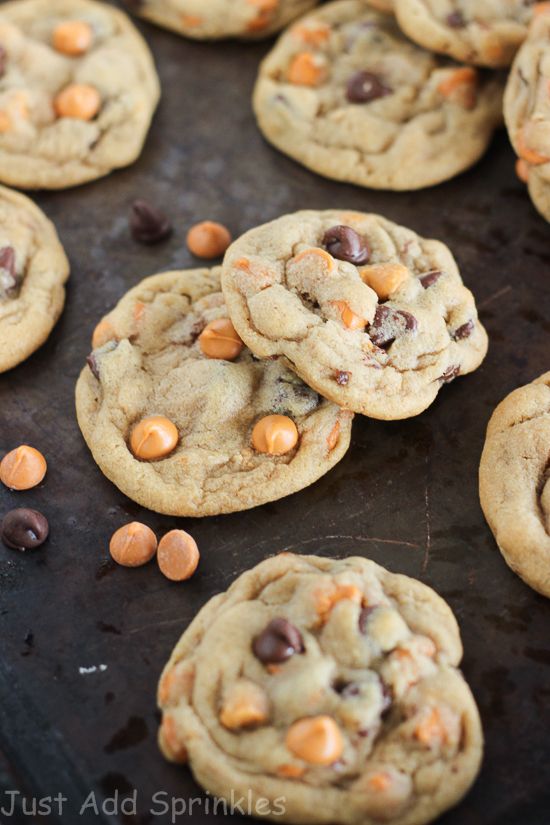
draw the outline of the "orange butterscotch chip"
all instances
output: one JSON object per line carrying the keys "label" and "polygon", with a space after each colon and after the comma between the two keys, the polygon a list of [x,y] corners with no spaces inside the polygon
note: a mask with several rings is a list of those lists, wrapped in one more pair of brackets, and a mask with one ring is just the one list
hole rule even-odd
{"label": "orange butterscotch chip", "polygon": [[22,445],[6,454],[0,463],[0,481],[12,490],[28,490],[38,485],[43,479],[47,470],[47,463],[42,453],[29,445]]}
{"label": "orange butterscotch chip", "polygon": [[54,106],[56,113],[59,117],[63,117],[89,121],[93,119],[97,114],[101,106],[101,97],[97,89],[93,86],[85,84],[71,84],[61,91],[54,99]]}
{"label": "orange butterscotch chip", "polygon": [[325,250],[318,247],[312,247],[304,250],[297,254],[291,261],[295,264],[312,257],[320,259],[328,268],[330,270],[334,269],[335,265],[335,259]]}
{"label": "orange butterscotch chip", "polygon": [[101,347],[110,341],[117,338],[111,323],[104,317],[98,324],[94,330],[92,337],[92,346],[94,350]]}
{"label": "orange butterscotch chip", "polygon": [[219,223],[211,221],[203,221],[192,226],[187,235],[187,245],[192,254],[199,258],[210,259],[217,258],[224,254],[226,250],[231,243],[232,238],[228,229],[223,225]]}
{"label": "orange butterscotch chip", "polygon": [[162,537],[158,546],[157,559],[160,570],[170,581],[182,581],[192,577],[198,565],[200,557],[199,551],[196,543],[192,536],[185,531],[176,529],[169,532]]}
{"label": "orange butterscotch chip", "polygon": [[147,526],[139,522],[132,522],[121,527],[112,535],[109,546],[111,556],[118,564],[128,567],[137,567],[145,564],[151,560],[157,551],[157,540],[153,531]]}
{"label": "orange butterscotch chip", "polygon": [[253,428],[252,435],[252,443],[255,450],[262,453],[266,453],[270,455],[282,455],[287,453],[295,447],[298,441],[298,431],[294,422],[288,416],[278,415],[269,415],[260,419]]}
{"label": "orange butterscotch chip", "polygon": [[52,39],[52,44],[57,51],[69,56],[76,56],[81,55],[88,51],[92,44],[94,37],[92,28],[87,22],[79,20],[68,20],[57,25],[53,32]]}
{"label": "orange butterscotch chip", "polygon": [[309,25],[297,24],[292,29],[292,35],[304,43],[315,46],[319,46],[327,42],[330,36],[331,29],[327,24]]}
{"label": "orange butterscotch chip", "polygon": [[366,321],[354,313],[345,301],[335,301],[334,304],[340,313],[342,322],[346,328],[351,330],[362,329],[366,326]]}
{"label": "orange butterscotch chip", "polygon": [[223,726],[231,730],[235,730],[259,725],[265,722],[269,716],[269,702],[267,696],[261,687],[246,679],[241,679],[234,684],[226,694],[220,714],[220,721]]}
{"label": "orange butterscotch chip", "polygon": [[161,458],[171,453],[178,443],[179,435],[177,428],[169,419],[163,416],[153,415],[144,418],[134,426],[130,438],[130,447],[136,457],[143,460],[153,460]]}
{"label": "orange butterscotch chip", "polygon": [[326,78],[326,69],[323,63],[314,55],[309,52],[299,52],[292,60],[288,69],[287,78],[290,83],[297,85],[312,86],[318,86]]}
{"label": "orange butterscotch chip", "polygon": [[391,784],[391,777],[386,773],[381,771],[370,774],[367,779],[367,783],[366,783],[370,790],[377,792],[387,790]]}
{"label": "orange butterscotch chip", "polygon": [[340,421],[336,420],[327,439],[327,444],[330,453],[335,448],[338,442],[341,428]]}
{"label": "orange butterscotch chip", "polygon": [[199,336],[199,343],[202,353],[210,358],[228,360],[234,360],[241,352],[244,346],[233,325],[229,318],[221,318],[210,322]]}
{"label": "orange butterscotch chip", "polygon": [[432,746],[447,739],[447,729],[444,723],[439,710],[435,707],[430,710],[428,715],[419,723],[415,729],[414,734],[415,738],[422,744],[428,747]]}
{"label": "orange butterscotch chip", "polygon": [[273,15],[279,4],[279,0],[248,0],[249,4],[255,6],[257,10],[257,15],[247,26],[247,31],[261,31],[269,25],[273,19]]}
{"label": "orange butterscotch chip", "polygon": [[528,183],[529,177],[529,164],[522,158],[518,158],[515,165],[515,169],[518,179],[524,183]]}
{"label": "orange butterscotch chip", "polygon": [[324,715],[314,717],[307,717],[299,720],[291,725],[287,732],[285,743],[288,749],[296,756],[306,762],[319,765],[331,765],[341,757],[344,747],[344,741],[339,727],[331,717]]}
{"label": "orange butterscotch chip", "polygon": [[178,735],[176,724],[173,718],[164,714],[159,732],[159,740],[161,747],[167,758],[176,763],[184,764],[188,758],[187,750]]}
{"label": "orange butterscotch chip", "polygon": [[298,778],[302,777],[305,772],[305,768],[301,766],[290,763],[285,763],[277,766],[276,771],[277,775],[284,778]]}
{"label": "orange butterscotch chip", "polygon": [[438,85],[438,91],[445,97],[466,109],[471,109],[475,107],[477,100],[477,84],[478,74],[475,68],[469,67],[461,67],[450,71],[444,79]]}
{"label": "orange butterscotch chip", "polygon": [[381,300],[387,300],[391,294],[407,281],[410,276],[407,267],[401,264],[395,263],[384,263],[375,265],[366,266],[359,269],[359,273],[364,283],[373,289]]}
{"label": "orange butterscotch chip", "polygon": [[546,14],[550,14],[550,2],[540,2],[533,5],[532,13],[533,17],[537,17]]}
{"label": "orange butterscotch chip", "polygon": [[195,28],[202,25],[203,19],[197,15],[182,14],[180,19],[184,28]]}
{"label": "orange butterscotch chip", "polygon": [[550,162],[550,157],[543,155],[529,147],[526,137],[525,128],[517,134],[516,143],[517,141],[517,151],[520,158],[530,165],[541,165]]}
{"label": "orange butterscotch chip", "polygon": [[348,599],[357,603],[361,604],[363,597],[359,588],[351,584],[341,584],[339,583],[328,589],[319,590],[316,594],[316,610],[322,622],[326,621],[335,605],[340,601]]}

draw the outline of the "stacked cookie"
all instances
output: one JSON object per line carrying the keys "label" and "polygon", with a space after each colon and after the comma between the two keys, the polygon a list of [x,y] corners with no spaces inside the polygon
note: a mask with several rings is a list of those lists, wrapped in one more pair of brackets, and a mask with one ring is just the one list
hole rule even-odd
{"label": "stacked cookie", "polygon": [[145,506],[167,514],[201,516],[245,509],[301,489],[329,470],[347,452],[353,412],[391,421],[419,414],[431,404],[444,384],[479,367],[487,351],[487,336],[478,319],[473,296],[464,285],[450,251],[441,243],[425,239],[379,216],[334,210],[323,212],[306,211],[288,215],[250,231],[229,246],[221,269],[166,273],[147,279],[130,291],[94,331],[92,355],[77,385],[77,412],[81,429],[99,467],[123,492]]}

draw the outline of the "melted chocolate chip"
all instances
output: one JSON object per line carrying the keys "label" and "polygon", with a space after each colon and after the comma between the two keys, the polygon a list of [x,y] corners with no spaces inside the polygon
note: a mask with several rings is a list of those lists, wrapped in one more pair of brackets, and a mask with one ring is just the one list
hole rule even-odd
{"label": "melted chocolate chip", "polygon": [[351,372],[341,370],[337,370],[335,373],[334,378],[337,384],[341,386],[344,386],[348,384],[351,376]]}
{"label": "melted chocolate chip", "polygon": [[370,250],[366,240],[350,227],[342,225],[338,225],[327,230],[323,238],[323,244],[331,255],[337,259],[349,262],[358,265],[367,263],[370,257]]}
{"label": "melted chocolate chip", "polygon": [[389,347],[396,339],[407,332],[415,332],[418,326],[418,322],[414,316],[408,312],[403,310],[396,310],[385,305],[378,305],[372,324],[368,327],[368,333],[373,343],[377,346],[381,348]]}
{"label": "melted chocolate chip", "polygon": [[302,653],[304,649],[303,641],[300,631],[285,618],[274,618],[266,627],[253,641],[252,647],[255,656],[264,664],[285,662],[296,653]]}
{"label": "melted chocolate chip", "polygon": [[436,283],[443,274],[441,271],[434,270],[420,277],[420,282],[423,288],[426,289]]}
{"label": "melted chocolate chip", "polygon": [[391,94],[393,90],[384,84],[378,75],[367,71],[359,71],[352,76],[348,81],[346,94],[348,101],[355,103],[364,103],[372,101]]}
{"label": "melted chocolate chip", "polygon": [[98,381],[100,377],[99,372],[99,366],[97,358],[95,352],[91,352],[86,358],[86,362],[92,373]]}
{"label": "melted chocolate chip", "polygon": [[368,620],[372,613],[376,610],[376,606],[367,606],[362,609],[359,615],[358,623],[359,629],[362,634],[365,634],[367,626]]}
{"label": "melted chocolate chip", "polygon": [[440,380],[444,383],[448,383],[455,379],[460,373],[460,366],[456,365],[455,366],[451,366],[444,372],[442,376],[440,376]]}
{"label": "melted chocolate chip", "polygon": [[143,200],[136,200],[132,206],[132,211],[130,219],[130,225],[132,236],[136,241],[146,244],[155,244],[167,238],[172,233],[172,226],[166,215],[162,212]]}
{"label": "melted chocolate chip", "polygon": [[449,27],[457,29],[466,27],[466,22],[463,14],[459,11],[454,12],[449,14],[446,18],[446,22]]}
{"label": "melted chocolate chip", "polygon": [[1,537],[4,544],[9,548],[23,551],[36,548],[43,544],[49,535],[49,527],[47,519],[38,511],[26,508],[18,508],[7,513],[2,522],[1,529]]}
{"label": "melted chocolate chip", "polygon": [[469,337],[472,333],[474,329],[474,322],[470,320],[456,329],[452,335],[453,339],[456,341],[465,339]]}

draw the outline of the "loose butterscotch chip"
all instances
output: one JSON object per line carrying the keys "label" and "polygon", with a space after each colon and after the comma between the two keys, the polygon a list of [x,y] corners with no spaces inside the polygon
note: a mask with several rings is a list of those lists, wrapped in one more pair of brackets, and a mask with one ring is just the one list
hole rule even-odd
{"label": "loose butterscotch chip", "polygon": [[9,488],[15,490],[26,490],[37,486],[43,479],[47,470],[47,464],[43,455],[36,449],[27,445],[22,445],[5,455],[0,464],[0,480]]}
{"label": "loose butterscotch chip", "polygon": [[172,530],[162,537],[159,543],[157,557],[159,567],[162,573],[169,579],[173,581],[182,581],[192,577],[198,565],[200,556],[196,542],[188,533],[182,530]]}
{"label": "loose butterscotch chip", "polygon": [[169,419],[163,416],[153,415],[141,420],[132,431],[130,439],[130,446],[135,457],[145,460],[153,460],[161,458],[171,453],[178,443],[179,435],[177,428]]}
{"label": "loose butterscotch chip", "polygon": [[139,522],[132,522],[121,527],[112,535],[109,546],[111,556],[118,564],[128,567],[137,567],[145,564],[151,560],[157,551],[157,540],[155,535],[149,527]]}
{"label": "loose butterscotch chip", "polygon": [[197,257],[207,259],[213,259],[222,256],[230,244],[232,239],[230,232],[225,226],[219,223],[211,221],[205,221],[192,226],[187,235],[187,244],[190,251]]}

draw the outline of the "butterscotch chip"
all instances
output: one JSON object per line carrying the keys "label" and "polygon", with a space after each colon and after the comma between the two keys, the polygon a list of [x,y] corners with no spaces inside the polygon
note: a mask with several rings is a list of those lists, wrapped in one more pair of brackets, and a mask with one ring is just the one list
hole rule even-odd
{"label": "butterscotch chip", "polygon": [[64,54],[71,56],[83,55],[92,45],[94,35],[91,27],[87,22],[79,20],[70,20],[59,24],[54,30],[52,38],[53,45],[56,50]]}
{"label": "butterscotch chip", "polygon": [[199,341],[202,351],[207,357],[228,360],[234,360],[241,352],[244,346],[242,341],[236,332],[232,322],[227,318],[221,318],[213,321],[208,324],[199,337]]}
{"label": "butterscotch chip", "polygon": [[133,428],[130,439],[130,446],[135,456],[143,460],[154,460],[164,457],[173,451],[179,441],[179,433],[173,422],[163,416],[152,415],[143,419]]}
{"label": "butterscotch chip", "polygon": [[213,259],[222,256],[230,244],[232,239],[229,231],[226,227],[219,223],[211,221],[204,221],[193,226],[189,231],[187,235],[187,244],[190,251],[197,257],[205,259]]}
{"label": "butterscotch chip", "polygon": [[258,452],[267,453],[271,455],[282,455],[293,449],[297,444],[299,435],[295,424],[288,416],[276,415],[272,415],[264,417],[258,421],[254,427],[252,434],[252,442],[254,447]]}
{"label": "butterscotch chip", "polygon": [[144,565],[152,559],[157,549],[157,540],[153,531],[147,526],[138,522],[132,522],[118,529],[111,538],[109,546],[110,553],[113,559],[122,566],[133,567]]}
{"label": "butterscotch chip", "polygon": [[161,538],[158,547],[157,559],[160,570],[167,578],[173,581],[182,581],[191,577],[197,568],[199,561],[199,551],[196,543],[192,536],[182,530],[172,530]]}
{"label": "butterscotch chip", "polygon": [[93,119],[97,114],[101,105],[101,98],[97,89],[91,85],[79,84],[72,84],[61,91],[56,97],[54,103],[56,112],[59,117],[71,118],[88,121]]}
{"label": "butterscotch chip", "polygon": [[9,488],[15,490],[28,490],[38,485],[43,479],[47,470],[47,464],[43,455],[36,449],[27,445],[23,445],[6,454],[0,463],[0,480]]}

